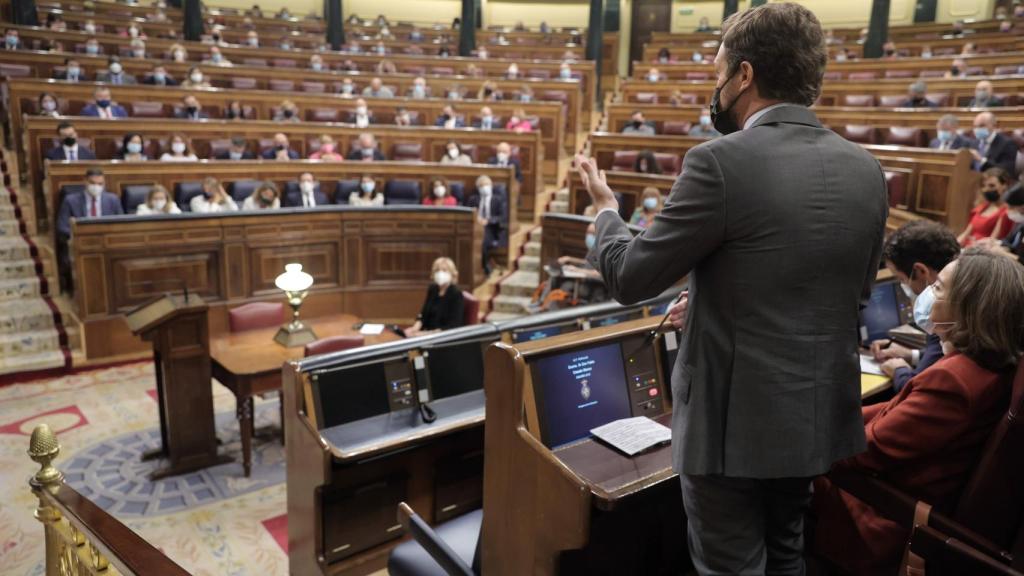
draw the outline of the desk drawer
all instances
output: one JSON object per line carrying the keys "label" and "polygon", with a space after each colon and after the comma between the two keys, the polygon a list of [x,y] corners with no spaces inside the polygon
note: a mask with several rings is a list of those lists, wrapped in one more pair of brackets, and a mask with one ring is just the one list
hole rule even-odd
{"label": "desk drawer", "polygon": [[397,520],[397,505],[406,499],[408,477],[403,474],[388,476],[357,486],[338,489],[323,488],[322,495],[323,554],[327,563],[338,561],[385,542],[402,536],[404,532]]}
{"label": "desk drawer", "polygon": [[483,454],[482,450],[449,456],[438,460],[435,466],[434,506],[434,523],[439,523],[482,506]]}

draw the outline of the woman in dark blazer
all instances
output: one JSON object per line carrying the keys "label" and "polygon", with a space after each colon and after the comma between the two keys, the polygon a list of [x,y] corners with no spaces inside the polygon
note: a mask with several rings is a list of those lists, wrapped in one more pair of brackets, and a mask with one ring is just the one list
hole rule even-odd
{"label": "woman in dark blazer", "polygon": [[462,326],[464,322],[464,302],[462,291],[457,287],[458,271],[453,261],[446,257],[440,257],[433,262],[431,276],[432,282],[428,289],[427,296],[417,320],[414,325],[404,331],[407,336],[414,336]]}
{"label": "woman in dark blazer", "polygon": [[[867,452],[836,464],[835,468],[854,468],[874,473],[947,514],[953,509],[985,443],[1008,407],[1014,373],[1024,351],[1024,269],[1008,258],[973,247],[944,268],[931,288],[936,296],[930,317],[947,356],[909,381],[891,402],[863,407]],[[876,513],[872,508],[820,478],[815,484],[813,511],[818,523],[813,544],[819,554],[852,574],[896,574],[908,537],[907,530]]]}

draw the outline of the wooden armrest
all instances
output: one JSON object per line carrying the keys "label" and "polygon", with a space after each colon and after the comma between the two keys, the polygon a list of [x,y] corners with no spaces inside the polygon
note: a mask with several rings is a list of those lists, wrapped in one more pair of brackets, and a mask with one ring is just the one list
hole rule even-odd
{"label": "wooden armrest", "polygon": [[948,568],[952,566],[957,570],[977,576],[1024,576],[1023,574],[1007,565],[1009,558],[994,558],[956,538],[947,535],[930,526],[917,526],[911,534],[910,543],[910,550],[927,561],[937,563]]}
{"label": "wooden armrest", "polygon": [[418,516],[408,504],[401,502],[398,507],[398,519],[405,531],[411,534],[413,538],[449,576],[474,576],[474,572],[436,533],[422,518]]}

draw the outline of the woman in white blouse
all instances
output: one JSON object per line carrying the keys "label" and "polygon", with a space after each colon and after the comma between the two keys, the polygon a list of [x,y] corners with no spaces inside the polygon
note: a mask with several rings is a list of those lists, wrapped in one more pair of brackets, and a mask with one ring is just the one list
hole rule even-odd
{"label": "woman in white blouse", "polygon": [[280,201],[278,189],[274,183],[270,181],[263,181],[256,189],[243,203],[242,210],[247,211],[274,209],[280,208]]}
{"label": "woman in white blouse", "polygon": [[180,214],[180,210],[174,201],[171,200],[168,191],[161,185],[158,184],[153,186],[147,196],[146,202],[138,206],[136,210],[136,215],[151,215],[174,214]]}
{"label": "woman in white blouse", "polygon": [[237,211],[238,207],[236,203],[232,197],[226,193],[223,187],[216,178],[208,177],[203,180],[203,193],[192,198],[190,202],[190,208],[193,213],[211,213]]}
{"label": "woman in white blouse", "polygon": [[170,152],[163,153],[160,158],[161,161],[188,161],[193,162],[198,160],[197,156],[195,155],[187,138],[182,133],[176,133],[171,136],[170,143]]}
{"label": "woman in white blouse", "polygon": [[360,184],[360,190],[351,192],[348,201],[349,205],[356,206],[384,206],[384,198],[383,194],[376,190],[376,185],[374,179],[368,175],[363,175]]}

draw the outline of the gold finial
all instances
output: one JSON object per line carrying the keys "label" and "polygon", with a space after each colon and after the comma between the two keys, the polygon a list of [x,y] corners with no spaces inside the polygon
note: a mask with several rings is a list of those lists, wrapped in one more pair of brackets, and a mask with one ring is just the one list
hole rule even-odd
{"label": "gold finial", "polygon": [[57,484],[63,481],[63,474],[53,466],[51,461],[55,460],[60,451],[60,446],[55,434],[47,424],[40,424],[34,428],[31,436],[28,454],[33,461],[41,465],[41,469],[36,473],[31,482],[34,487],[46,487]]}

